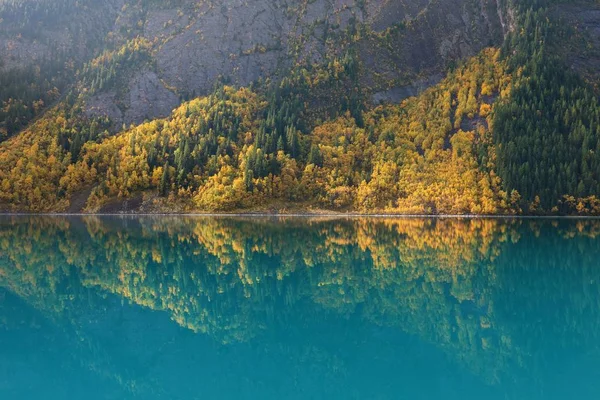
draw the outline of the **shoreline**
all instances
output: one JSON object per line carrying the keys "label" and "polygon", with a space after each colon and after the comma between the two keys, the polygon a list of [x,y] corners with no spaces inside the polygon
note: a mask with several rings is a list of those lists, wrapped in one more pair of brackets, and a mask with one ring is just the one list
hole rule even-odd
{"label": "shoreline", "polygon": [[243,212],[237,213],[37,213],[15,212],[0,212],[0,217],[22,217],[27,216],[60,217],[178,217],[201,218],[322,218],[345,219],[371,218],[378,219],[493,219],[600,219],[600,216],[555,215],[512,215],[508,214],[496,215],[470,214],[441,214],[437,215],[425,214],[393,214],[379,213],[375,214],[361,213],[326,213],[310,212],[302,213],[298,212],[294,213]]}

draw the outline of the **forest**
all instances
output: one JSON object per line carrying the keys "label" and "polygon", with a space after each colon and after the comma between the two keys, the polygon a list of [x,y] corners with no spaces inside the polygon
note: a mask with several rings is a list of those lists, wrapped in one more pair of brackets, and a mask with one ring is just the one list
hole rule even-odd
{"label": "forest", "polygon": [[[168,116],[130,125],[117,125],[107,117],[92,116],[86,110],[86,101],[95,94],[121,90],[130,71],[156,68],[153,56],[159,43],[134,35],[114,43],[88,62],[71,63],[73,70],[61,70],[61,54],[35,70],[1,71],[0,148],[0,211],[70,212],[106,212],[120,209],[125,200],[138,205],[136,212],[237,212],[241,211],[386,213],[393,214],[515,214],[600,215],[600,109],[595,88],[565,65],[556,49],[573,35],[550,13],[551,1],[522,1],[514,3],[517,28],[507,34],[502,46],[486,48],[477,55],[447,68],[447,76],[434,86],[396,104],[373,105],[367,101],[368,89],[360,83],[365,67],[357,56],[358,36],[370,34],[356,22],[345,31],[343,52],[329,55],[321,64],[295,63],[280,80],[264,79],[242,88],[222,77],[216,81],[212,92],[199,97],[181,92],[181,104]],[[8,1],[0,13],[15,12]],[[76,81],[67,84],[61,76],[76,76]]]}

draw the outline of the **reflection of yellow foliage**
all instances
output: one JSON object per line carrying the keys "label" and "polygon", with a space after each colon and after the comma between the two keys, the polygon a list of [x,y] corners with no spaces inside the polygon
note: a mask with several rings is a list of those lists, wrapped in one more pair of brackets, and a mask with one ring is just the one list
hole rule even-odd
{"label": "reflection of yellow foliage", "polygon": [[[0,223],[0,283],[40,308],[59,315],[67,312],[72,301],[56,289],[67,283],[72,287],[94,288],[103,293],[111,293],[138,305],[168,313],[175,322],[193,331],[209,334],[224,343],[249,340],[266,328],[274,300],[289,306],[299,302],[307,302],[342,315],[357,314],[374,324],[391,325],[436,344],[473,368],[479,368],[481,358],[490,361],[493,371],[479,371],[492,380],[507,358],[516,356],[510,333],[497,322],[490,290],[499,284],[494,263],[508,243],[517,243],[524,232],[532,238],[543,226],[537,221],[502,221],[491,219],[283,219],[274,223],[268,219],[144,218],[123,221],[92,217],[81,220],[54,218],[14,218]],[[600,225],[594,221],[580,221],[558,231],[562,237],[598,237]],[[477,309],[480,314],[472,315],[463,305]]]}

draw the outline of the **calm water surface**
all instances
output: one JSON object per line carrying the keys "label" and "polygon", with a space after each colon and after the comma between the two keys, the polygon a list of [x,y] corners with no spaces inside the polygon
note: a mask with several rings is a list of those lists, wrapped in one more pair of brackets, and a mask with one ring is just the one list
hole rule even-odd
{"label": "calm water surface", "polygon": [[353,219],[349,220],[156,217],[0,217],[0,399],[525,399],[600,399],[600,220]]}

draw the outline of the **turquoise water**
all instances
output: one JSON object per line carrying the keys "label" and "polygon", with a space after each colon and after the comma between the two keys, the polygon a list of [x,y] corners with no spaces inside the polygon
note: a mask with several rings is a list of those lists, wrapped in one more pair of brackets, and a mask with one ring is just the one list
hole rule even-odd
{"label": "turquoise water", "polygon": [[596,399],[600,397],[600,220],[316,219],[149,217],[0,217],[0,399],[505,399]]}

